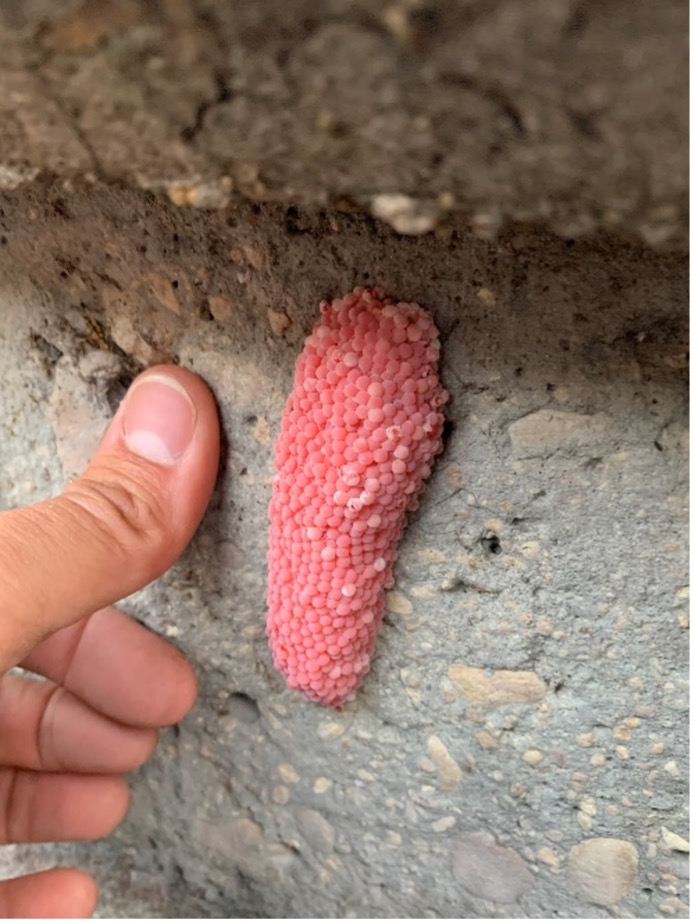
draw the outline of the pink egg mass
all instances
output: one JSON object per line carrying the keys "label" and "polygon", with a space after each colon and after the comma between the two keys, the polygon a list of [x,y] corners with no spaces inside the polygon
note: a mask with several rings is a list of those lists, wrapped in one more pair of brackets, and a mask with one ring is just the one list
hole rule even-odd
{"label": "pink egg mass", "polygon": [[290,687],[300,690],[310,699],[337,708],[353,696],[368,671],[384,609],[384,591],[394,585],[393,568],[408,509],[415,510],[435,456],[442,450],[443,406],[449,397],[438,379],[439,334],[429,314],[417,304],[393,302],[382,290],[358,288],[344,297],[320,304],[321,315],[296,363],[294,388],[286,404],[275,450],[275,473],[270,512],[267,634],[274,661]]}

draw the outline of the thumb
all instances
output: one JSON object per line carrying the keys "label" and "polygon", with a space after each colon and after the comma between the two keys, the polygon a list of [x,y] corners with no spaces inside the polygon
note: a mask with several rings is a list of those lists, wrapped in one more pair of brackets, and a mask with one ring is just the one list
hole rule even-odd
{"label": "thumb", "polygon": [[30,507],[0,513],[0,674],[23,658],[43,638],[142,587],[164,572],[182,553],[202,518],[214,485],[219,455],[219,425],[214,399],[205,384],[193,373],[169,365],[151,368],[135,380],[118,409],[97,452],[83,476],[70,483],[62,495]]}

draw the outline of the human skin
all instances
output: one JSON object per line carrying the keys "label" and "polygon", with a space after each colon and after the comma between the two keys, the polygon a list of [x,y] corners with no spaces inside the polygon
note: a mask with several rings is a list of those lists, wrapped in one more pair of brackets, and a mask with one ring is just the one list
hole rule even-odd
{"label": "human skin", "polygon": [[[31,507],[0,512],[0,843],[98,839],[110,833],[124,818],[130,801],[125,773],[143,764],[155,748],[159,728],[178,722],[192,708],[198,688],[192,669],[180,652],[111,605],[161,575],[180,556],[199,524],[212,492],[218,466],[219,424],[213,397],[201,379],[183,369],[163,366],[148,370],[133,383],[85,474],[67,486],[62,495]],[[0,883],[0,917],[84,917],[93,914],[97,900],[96,881],[80,870],[65,867]],[[6,672],[16,665],[45,678],[45,682]]]}

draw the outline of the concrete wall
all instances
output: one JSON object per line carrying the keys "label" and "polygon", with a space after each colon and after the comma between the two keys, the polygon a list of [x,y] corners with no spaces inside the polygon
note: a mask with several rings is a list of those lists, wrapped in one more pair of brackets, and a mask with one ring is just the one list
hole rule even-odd
{"label": "concrete wall", "polygon": [[[208,515],[187,554],[167,576],[126,604],[140,619],[184,648],[201,677],[200,706],[182,725],[164,734],[155,758],[135,777],[133,813],[114,837],[98,845],[9,849],[0,867],[8,873],[69,858],[93,869],[103,889],[102,913],[115,915],[685,917],[687,894],[687,344],[683,74],[685,11],[681,3],[415,3],[237,4],[202,2],[33,3],[4,6],[0,140],[0,504],[6,507],[47,497],[81,469],[133,374],[156,360],[178,361],[206,377],[219,401],[226,438],[222,472]],[[272,447],[295,360],[322,298],[371,283],[431,309],[443,335],[443,379],[452,396],[445,450],[405,537],[373,668],[356,701],[339,716],[288,692],[272,668],[263,634],[266,525]]]}

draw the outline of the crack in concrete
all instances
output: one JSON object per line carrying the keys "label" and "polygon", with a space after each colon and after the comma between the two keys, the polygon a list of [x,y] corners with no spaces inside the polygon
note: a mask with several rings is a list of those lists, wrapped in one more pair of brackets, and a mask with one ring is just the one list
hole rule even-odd
{"label": "crack in concrete", "polygon": [[193,142],[197,137],[204,126],[205,119],[208,113],[216,107],[230,100],[232,96],[229,86],[227,75],[220,70],[214,70],[214,77],[217,88],[217,92],[213,98],[203,102],[197,107],[194,120],[192,124],[182,129],[180,134],[182,139],[187,142]]}

